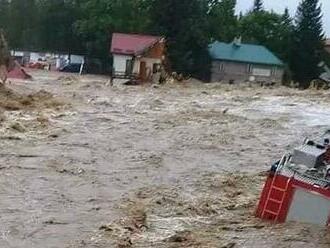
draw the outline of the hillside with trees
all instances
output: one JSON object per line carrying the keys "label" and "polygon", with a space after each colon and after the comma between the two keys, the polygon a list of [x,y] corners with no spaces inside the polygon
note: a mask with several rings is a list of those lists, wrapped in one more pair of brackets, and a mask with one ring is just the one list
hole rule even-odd
{"label": "hillside with trees", "polygon": [[307,82],[317,77],[319,72],[317,65],[320,61],[324,60],[322,50],[324,35],[322,27],[322,11],[318,0],[302,0],[294,18],[290,16],[287,9],[283,14],[265,10],[262,0],[255,0],[249,11],[237,15],[235,11],[236,0],[167,0],[98,0],[0,0],[0,26],[5,32],[11,49],[24,50],[47,51],[83,54],[93,58],[98,58],[108,65],[110,58],[109,49],[112,32],[146,33],[166,36],[168,43],[168,55],[171,62],[171,68],[175,71],[205,78],[208,72],[209,64],[207,45],[215,40],[230,42],[237,36],[241,36],[244,42],[265,45],[287,64],[287,68],[292,72],[293,78],[305,86]]}

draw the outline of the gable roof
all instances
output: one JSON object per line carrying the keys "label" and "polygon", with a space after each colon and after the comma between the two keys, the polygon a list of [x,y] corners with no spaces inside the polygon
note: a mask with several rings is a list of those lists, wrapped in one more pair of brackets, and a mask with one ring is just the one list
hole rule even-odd
{"label": "gable roof", "polygon": [[237,45],[234,43],[224,43],[216,41],[209,46],[209,51],[212,58],[213,59],[232,61],[239,62],[262,64],[274,65],[283,66],[283,62],[278,58],[270,51],[266,47],[258,45],[244,44]]}
{"label": "gable roof", "polygon": [[152,47],[153,46],[162,39],[162,37],[146,35],[131,34],[113,33],[112,38],[111,53],[127,55],[138,55],[142,53],[147,49]]}

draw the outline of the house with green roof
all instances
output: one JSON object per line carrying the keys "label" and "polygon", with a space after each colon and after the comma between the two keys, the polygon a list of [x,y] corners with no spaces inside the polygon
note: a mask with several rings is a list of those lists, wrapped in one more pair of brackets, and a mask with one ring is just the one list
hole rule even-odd
{"label": "house with green roof", "polygon": [[241,43],[240,39],[236,39],[231,43],[225,43],[216,41],[209,46],[209,52],[212,59],[211,78],[211,82],[244,82],[249,81],[254,82],[281,83],[284,71],[284,63],[269,50],[266,47],[258,45],[246,44]]}

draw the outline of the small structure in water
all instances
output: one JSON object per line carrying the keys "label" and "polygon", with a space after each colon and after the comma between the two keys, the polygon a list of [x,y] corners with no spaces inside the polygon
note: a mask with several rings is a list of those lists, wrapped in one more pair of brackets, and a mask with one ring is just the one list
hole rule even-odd
{"label": "small structure in water", "polygon": [[132,79],[141,81],[142,82],[150,81],[161,69],[165,61],[165,38],[163,37],[135,34],[114,33],[112,36],[112,40],[111,51],[113,58],[112,78]]}
{"label": "small structure in water", "polygon": [[286,155],[272,166],[264,187],[261,196],[256,213],[256,216],[265,220],[280,222],[292,221],[330,226],[330,130],[317,141],[313,141],[306,139],[302,146],[295,149],[294,152]]}

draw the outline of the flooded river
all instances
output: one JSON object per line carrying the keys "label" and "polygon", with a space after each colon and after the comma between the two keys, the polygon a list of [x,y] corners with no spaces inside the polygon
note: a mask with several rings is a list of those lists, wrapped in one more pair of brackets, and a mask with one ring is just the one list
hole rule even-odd
{"label": "flooded river", "polygon": [[45,90],[62,104],[55,106],[37,105],[33,108],[3,111],[4,118],[0,126],[0,219],[0,247],[30,248],[131,247],[330,247],[330,238],[325,229],[292,223],[274,226],[254,219],[253,214],[269,164],[276,160],[287,150],[302,142],[305,137],[320,134],[330,127],[330,92],[301,91],[283,88],[267,89],[193,83],[166,85],[155,88],[149,86],[133,87],[117,85],[113,87],[106,87],[107,78],[92,76],[73,76],[62,74],[42,72],[33,72],[34,81],[14,82],[8,87],[23,94]]}

